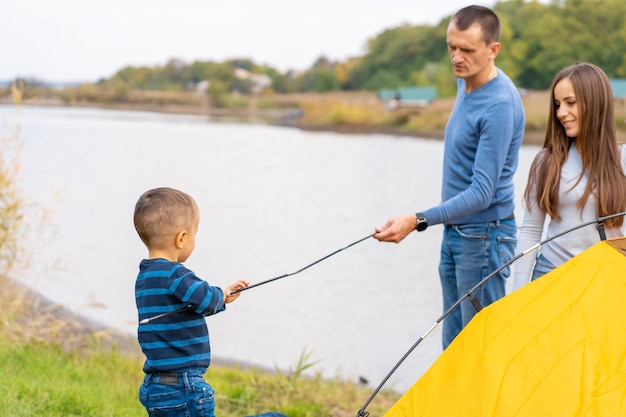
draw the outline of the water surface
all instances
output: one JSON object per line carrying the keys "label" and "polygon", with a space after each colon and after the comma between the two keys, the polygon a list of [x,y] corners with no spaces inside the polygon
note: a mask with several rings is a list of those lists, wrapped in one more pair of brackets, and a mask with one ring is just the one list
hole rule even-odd
{"label": "water surface", "polygon": [[[289,128],[214,122],[202,117],[104,110],[22,107],[19,117],[24,143],[22,154],[22,183],[29,199],[46,208],[45,234],[32,233],[33,263],[24,281],[47,296],[81,314],[135,335],[137,322],[133,290],[139,261],[147,254],[134,229],[131,218],[137,197],[149,188],[166,186],[178,188],[193,195],[200,207],[201,217],[195,252],[185,264],[210,283],[223,287],[243,277],[254,284],[298,269],[369,234],[392,215],[422,210],[439,201],[443,144],[439,141],[381,135],[352,135],[306,132]],[[409,348],[441,315],[441,294],[437,273],[441,227],[435,226],[396,245],[368,239],[298,274],[247,291],[224,312],[208,319],[214,357],[242,361],[266,367],[293,368],[304,350],[317,362],[312,371],[353,380],[362,375],[375,387]],[[407,390],[440,354],[440,328],[436,329],[391,377],[386,387]],[[521,195],[530,162],[538,148],[522,148],[517,191]],[[0,116],[5,127],[17,124],[15,107],[0,106]]]}

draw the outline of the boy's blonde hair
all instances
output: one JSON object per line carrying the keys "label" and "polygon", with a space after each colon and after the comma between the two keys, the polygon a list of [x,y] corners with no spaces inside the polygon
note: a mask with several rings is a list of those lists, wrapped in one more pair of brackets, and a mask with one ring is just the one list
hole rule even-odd
{"label": "boy's blonde hair", "polygon": [[199,219],[199,209],[193,198],[189,195],[181,191],[171,188],[163,187],[149,190],[142,194],[135,206],[134,217],[134,225],[143,243],[150,249],[158,249],[165,248],[172,237],[182,230],[193,227]]}

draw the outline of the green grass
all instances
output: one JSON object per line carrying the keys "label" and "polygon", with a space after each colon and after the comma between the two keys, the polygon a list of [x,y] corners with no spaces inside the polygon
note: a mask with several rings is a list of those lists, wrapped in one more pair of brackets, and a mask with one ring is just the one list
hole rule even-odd
{"label": "green grass", "polygon": [[[106,348],[95,342],[90,347],[67,351],[58,344],[46,342],[19,343],[0,334],[0,398],[0,409],[3,416],[21,417],[32,416],[60,417],[79,416],[101,417],[120,416],[145,416],[146,412],[138,400],[137,395],[138,388],[143,378],[141,358],[112,348]],[[317,375],[309,378],[302,373],[313,365],[309,360],[309,355],[304,352],[294,370],[288,373],[263,371],[258,369],[241,369],[235,366],[227,367],[221,366],[211,367],[205,377],[216,391],[216,414],[222,417],[238,417],[274,410],[293,417],[334,416],[354,416],[371,394],[371,390],[346,381],[324,379]],[[397,398],[397,394],[390,392],[382,392],[367,409],[373,416],[383,414]]]}
{"label": "green grass", "polygon": [[137,361],[121,355],[115,351],[107,352],[97,350],[85,355],[63,351],[60,346],[46,343],[35,343],[23,344],[11,342],[2,337],[0,344],[0,384],[0,409],[3,415],[16,417],[21,416],[46,416],[50,417],[89,416],[140,416],[146,414],[136,396],[138,383],[141,379],[141,368],[137,368]]}

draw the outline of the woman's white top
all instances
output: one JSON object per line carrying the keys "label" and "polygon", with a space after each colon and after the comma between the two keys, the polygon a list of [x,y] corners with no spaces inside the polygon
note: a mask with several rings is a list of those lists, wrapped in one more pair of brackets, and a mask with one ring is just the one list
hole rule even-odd
{"label": "woman's white top", "polygon": [[[549,219],[546,238],[562,233],[576,226],[597,219],[595,195],[591,194],[582,210],[576,204],[584,192],[588,178],[587,172],[573,190],[582,169],[582,162],[575,146],[571,146],[565,163],[562,168],[561,175],[559,202],[556,209],[561,216],[561,220]],[[541,252],[546,259],[556,266],[560,265],[601,240],[595,222],[552,240],[541,247]],[[541,241],[544,226],[546,219],[546,213],[537,206],[535,195],[537,190],[532,189],[531,194],[531,207],[526,207],[522,226],[519,233],[516,254],[521,253]],[[514,278],[513,289],[517,289],[530,281],[536,257],[538,253],[536,249],[517,260],[514,265]],[[623,236],[623,229],[616,228],[612,229],[605,228],[606,237],[611,238]],[[626,145],[620,145],[622,168],[626,173]]]}

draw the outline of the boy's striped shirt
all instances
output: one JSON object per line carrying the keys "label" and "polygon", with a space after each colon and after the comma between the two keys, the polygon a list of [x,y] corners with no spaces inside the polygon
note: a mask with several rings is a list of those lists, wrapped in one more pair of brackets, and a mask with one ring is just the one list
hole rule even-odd
{"label": "boy's striped shirt", "polygon": [[148,259],[141,261],[135,287],[135,295],[139,321],[191,305],[193,309],[170,315],[138,327],[138,338],[140,346],[146,357],[143,369],[146,373],[173,371],[190,368],[208,368],[210,361],[210,346],[208,330],[204,317],[225,310],[224,296],[221,289],[210,285],[196,276],[193,272],[180,263],[161,259]]}

